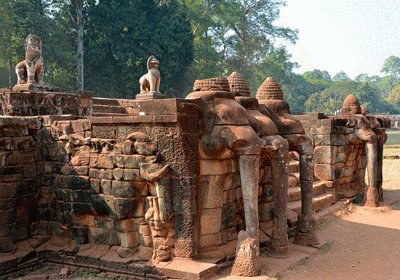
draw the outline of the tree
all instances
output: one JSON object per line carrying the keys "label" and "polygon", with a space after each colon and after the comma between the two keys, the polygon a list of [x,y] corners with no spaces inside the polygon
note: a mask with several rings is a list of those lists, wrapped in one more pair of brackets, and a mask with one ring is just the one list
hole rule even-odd
{"label": "tree", "polygon": [[396,56],[390,56],[385,60],[383,65],[381,71],[382,72],[388,75],[391,75],[393,78],[398,79],[400,78],[400,58]]}
{"label": "tree", "polygon": [[306,110],[308,112],[323,112],[327,114],[331,114],[340,109],[344,100],[347,95],[355,93],[358,85],[358,83],[354,81],[350,80],[345,80],[334,83],[330,86],[319,93],[315,93],[311,95],[305,104]]}
{"label": "tree", "polygon": [[87,10],[86,37],[85,73],[87,89],[93,90],[98,96],[119,97],[130,97],[139,92],[139,77],[147,72],[146,61],[150,55],[155,55],[160,61],[160,69],[162,77],[161,91],[169,96],[183,96],[183,91],[187,86],[186,74],[193,60],[193,39],[188,21],[185,14],[175,1],[168,1],[160,6],[153,1],[141,0],[142,1],[116,0],[104,1],[88,0]]}
{"label": "tree", "polygon": [[389,56],[384,62],[381,71],[389,76],[390,76],[390,80],[391,88],[393,88],[400,80],[400,58],[396,56]]}
{"label": "tree", "polygon": [[311,92],[316,93],[316,92],[320,92],[332,85],[332,79],[330,75],[327,71],[323,70],[314,69],[313,71],[307,71],[303,73],[303,76],[305,80],[313,86],[313,88]]}
{"label": "tree", "polygon": [[385,112],[386,110],[386,105],[380,94],[378,89],[370,83],[368,82],[358,83],[356,90],[354,91],[354,95],[358,97],[359,101],[367,107],[370,113]]}
{"label": "tree", "polygon": [[337,81],[350,80],[350,79],[347,74],[343,71],[341,71],[337,73],[333,76],[332,81],[337,82]]}
{"label": "tree", "polygon": [[390,94],[389,95],[387,99],[387,101],[396,106],[399,108],[400,106],[400,84],[398,84],[392,89]]}
{"label": "tree", "polygon": [[208,77],[213,76],[229,75],[232,71],[238,71],[242,73],[249,82],[250,88],[255,89],[258,85],[253,77],[256,73],[258,68],[266,61],[267,57],[275,51],[274,45],[277,37],[294,43],[297,38],[297,32],[290,29],[274,25],[274,21],[279,17],[279,9],[285,5],[285,1],[265,0],[221,0],[217,1],[209,0],[180,0],[180,2],[186,9],[191,20],[193,33],[195,37],[195,58],[194,69],[203,69],[206,71],[193,71],[197,72],[208,73]]}

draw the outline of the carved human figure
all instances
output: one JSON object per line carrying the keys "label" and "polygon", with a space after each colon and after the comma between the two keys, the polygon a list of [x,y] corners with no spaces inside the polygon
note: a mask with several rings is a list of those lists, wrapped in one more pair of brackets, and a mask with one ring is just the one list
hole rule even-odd
{"label": "carved human figure", "polygon": [[43,85],[43,80],[44,66],[42,56],[42,44],[41,40],[37,35],[29,34],[25,41],[25,59],[17,64],[15,68],[18,80],[16,84],[30,84]]}
{"label": "carved human figure", "polygon": [[146,93],[160,93],[160,81],[161,77],[160,73],[158,69],[159,65],[159,60],[153,55],[148,58],[147,63],[147,68],[148,72],[140,78],[139,82],[140,84],[141,94]]}
{"label": "carved human figure", "polygon": [[294,242],[301,245],[309,245],[307,246],[317,245],[319,242],[315,232],[315,220],[313,216],[312,203],[313,167],[313,147],[311,141],[306,135],[302,123],[290,115],[290,109],[288,104],[283,98],[283,93],[278,83],[272,77],[268,77],[260,87],[257,92],[256,97],[259,102],[259,111],[270,118],[276,126],[280,135],[288,141],[289,145],[289,150],[298,152],[300,156],[300,171],[301,203],[301,213],[298,219],[297,231]]}
{"label": "carved human figure", "polygon": [[[272,182],[274,206],[274,224],[271,239],[271,245],[267,252],[269,256],[278,257],[286,257],[288,253],[288,246],[287,223],[286,215],[287,201],[288,175],[288,141],[278,134],[278,130],[276,126],[270,118],[263,114],[258,109],[258,101],[255,97],[250,97],[250,92],[246,82],[241,74],[234,72],[228,77],[231,92],[235,94],[235,100],[245,108],[247,109],[248,119],[251,127],[255,130],[259,137],[265,140],[266,145],[262,148],[271,163],[272,172]],[[267,158],[262,157],[260,161],[267,160]]]}

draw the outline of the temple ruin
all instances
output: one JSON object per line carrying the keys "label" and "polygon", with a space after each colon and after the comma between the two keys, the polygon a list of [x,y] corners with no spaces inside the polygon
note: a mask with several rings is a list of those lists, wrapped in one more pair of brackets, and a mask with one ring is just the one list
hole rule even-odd
{"label": "temple ruin", "polygon": [[[263,254],[280,258],[287,257],[289,242],[312,247],[318,244],[313,213],[329,206],[342,198],[362,198],[367,206],[377,207],[382,199],[382,153],[390,120],[383,116],[371,116],[363,112],[357,98],[351,95],[345,100],[341,116],[326,116],[320,112],[302,116],[293,116],[278,83],[270,77],[261,85],[255,97],[251,97],[245,79],[236,71],[229,76],[195,81],[193,91],[184,99],[174,98],[166,99],[159,91],[160,77],[157,58],[149,57],[148,72],[140,82],[142,92],[131,100],[96,98],[89,92],[64,93],[44,85],[42,79],[25,81],[22,66],[17,66],[19,81],[14,89],[0,89],[0,152],[1,158],[0,181],[0,279],[10,279],[22,271],[47,263],[54,263],[114,272],[142,279],[164,279],[168,278],[206,279],[219,271],[221,263],[231,263],[233,275],[257,276],[262,269],[258,261]],[[187,259],[197,266],[197,271],[188,271],[184,264]],[[363,180],[367,172],[368,184]],[[151,74],[151,68],[159,73]]]}

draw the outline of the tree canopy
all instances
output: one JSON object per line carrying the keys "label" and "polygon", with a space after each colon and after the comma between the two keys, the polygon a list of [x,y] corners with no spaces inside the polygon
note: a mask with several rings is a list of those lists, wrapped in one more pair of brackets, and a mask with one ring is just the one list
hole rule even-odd
{"label": "tree canopy", "polygon": [[[148,56],[155,55],[160,61],[161,91],[171,97],[183,97],[189,92],[194,80],[227,75],[236,70],[244,75],[253,95],[267,77],[272,76],[279,82],[292,111],[297,114],[315,111],[333,113],[340,108],[345,97],[349,94],[354,94],[369,107],[370,112],[399,112],[400,58],[392,55],[386,59],[381,70],[385,76],[370,76],[362,72],[353,80],[342,70],[332,76],[327,70],[317,69],[299,74],[295,72],[298,66],[281,42],[296,43],[298,31],[276,24],[281,9],[287,3],[283,0],[85,0],[0,0],[0,86],[10,87],[16,82],[15,64],[24,58],[24,40],[31,32],[42,38],[45,64],[45,81],[66,91],[76,90],[79,71],[78,62],[83,53],[85,89],[93,91],[95,96],[122,98],[133,98],[139,91],[139,77],[147,72],[146,63]],[[83,34],[84,52],[80,53],[78,43]],[[79,11],[83,20],[78,22]]]}

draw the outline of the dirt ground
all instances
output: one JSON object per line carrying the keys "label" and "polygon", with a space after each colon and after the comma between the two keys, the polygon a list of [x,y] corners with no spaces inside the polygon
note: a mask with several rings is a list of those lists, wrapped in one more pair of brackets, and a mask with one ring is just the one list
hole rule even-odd
{"label": "dirt ground", "polygon": [[353,206],[335,215],[331,214],[319,222],[318,229],[319,240],[324,244],[318,252],[303,260],[284,272],[279,274],[279,279],[286,280],[320,279],[345,280],[349,279],[356,280],[376,279],[389,280],[400,279],[400,159],[384,160],[384,177],[385,201],[384,206],[376,209]]}

